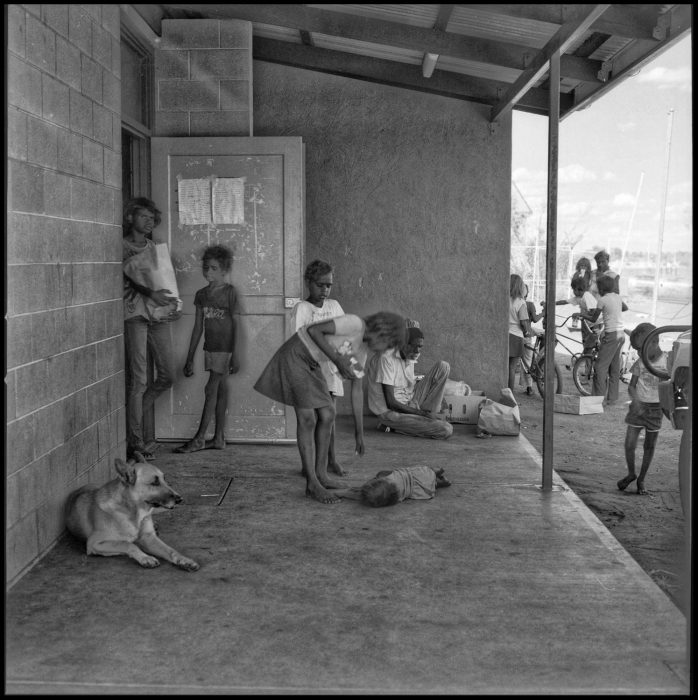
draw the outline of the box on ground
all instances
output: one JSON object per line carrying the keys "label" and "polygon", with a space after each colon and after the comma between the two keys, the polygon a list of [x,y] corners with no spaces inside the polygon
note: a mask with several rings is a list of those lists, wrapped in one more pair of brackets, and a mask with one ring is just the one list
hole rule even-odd
{"label": "box on ground", "polygon": [[444,395],[444,399],[448,406],[446,410],[446,420],[451,423],[477,424],[480,404],[486,399],[484,391],[472,391],[468,396],[454,395]]}
{"label": "box on ground", "polygon": [[600,413],[604,413],[603,404],[603,396],[582,396],[574,395],[556,394],[554,397],[554,412],[580,415]]}

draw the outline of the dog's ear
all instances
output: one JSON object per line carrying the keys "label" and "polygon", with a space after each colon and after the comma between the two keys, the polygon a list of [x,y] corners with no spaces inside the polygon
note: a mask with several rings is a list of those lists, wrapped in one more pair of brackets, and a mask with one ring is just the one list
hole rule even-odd
{"label": "dog's ear", "polygon": [[117,457],[115,460],[115,466],[120,478],[123,483],[131,485],[135,484],[136,478],[136,472],[134,463],[130,462],[125,462]]}

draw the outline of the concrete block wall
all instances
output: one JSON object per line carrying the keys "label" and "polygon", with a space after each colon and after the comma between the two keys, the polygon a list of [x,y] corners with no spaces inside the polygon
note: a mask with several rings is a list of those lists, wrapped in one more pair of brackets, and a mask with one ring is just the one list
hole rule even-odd
{"label": "concrete block wall", "polygon": [[64,528],[62,509],[68,492],[87,481],[101,482],[113,476],[114,458],[125,454],[124,379],[121,253],[121,149],[120,22],[119,5],[31,5],[7,5],[7,117],[8,139],[7,239],[6,510],[6,584],[11,585],[58,539]]}
{"label": "concrete block wall", "polygon": [[232,20],[163,20],[160,48],[155,51],[155,126],[154,135],[171,137],[182,136],[223,136],[252,137],[252,26],[251,22]]}

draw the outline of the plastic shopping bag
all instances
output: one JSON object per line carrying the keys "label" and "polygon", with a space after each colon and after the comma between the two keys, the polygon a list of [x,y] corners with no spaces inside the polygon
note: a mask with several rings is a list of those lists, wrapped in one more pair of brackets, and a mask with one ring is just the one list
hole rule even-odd
{"label": "plastic shopping bag", "polygon": [[176,278],[166,243],[157,243],[152,247],[129,258],[124,264],[123,273],[137,283],[156,290],[167,288],[175,299],[169,304],[165,306],[159,306],[147,298],[137,295],[135,299],[126,301],[124,313],[126,319],[141,316],[152,321],[167,321],[178,317],[183,305],[179,298]]}
{"label": "plastic shopping bag", "polygon": [[477,433],[478,437],[501,436],[515,436],[519,434],[521,419],[518,405],[513,407],[492,401],[491,399],[485,399],[479,414],[477,426]]}

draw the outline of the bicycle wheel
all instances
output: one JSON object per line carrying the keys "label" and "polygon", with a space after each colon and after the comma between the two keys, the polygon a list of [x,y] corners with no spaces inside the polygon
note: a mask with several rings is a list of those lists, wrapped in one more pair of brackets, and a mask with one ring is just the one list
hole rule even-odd
{"label": "bicycle wheel", "polygon": [[[536,364],[537,369],[535,378],[538,390],[542,398],[544,398],[545,388],[545,358],[541,357]],[[561,394],[563,391],[563,378],[561,369],[556,361],[554,364],[554,394]]]}
{"label": "bicycle wheel", "polygon": [[572,370],[573,381],[581,396],[588,396],[592,395],[593,377],[593,359],[587,355],[582,355],[575,363]]}

